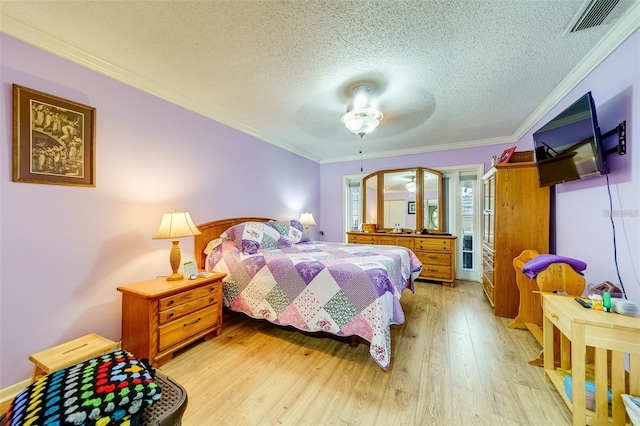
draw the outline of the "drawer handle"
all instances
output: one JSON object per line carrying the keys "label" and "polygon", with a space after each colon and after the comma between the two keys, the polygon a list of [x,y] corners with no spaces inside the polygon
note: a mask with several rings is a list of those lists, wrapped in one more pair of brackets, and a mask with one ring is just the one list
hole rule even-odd
{"label": "drawer handle", "polygon": [[198,318],[198,319],[193,321],[189,323],[185,323],[184,326],[185,327],[197,324],[201,319],[202,318]]}
{"label": "drawer handle", "polygon": [[431,272],[435,272],[439,271],[437,269],[429,268],[428,267],[428,271]]}
{"label": "drawer handle", "polygon": [[214,301],[216,300],[215,297],[211,297],[209,300],[210,303],[216,302]]}
{"label": "drawer handle", "polygon": [[426,256],[430,259],[437,259],[438,257],[434,255]]}
{"label": "drawer handle", "polygon": [[215,291],[216,289],[216,287],[215,286],[211,286],[209,290],[210,291]]}
{"label": "drawer handle", "polygon": [[557,320],[559,319],[558,315],[551,313],[550,316],[555,319]]}
{"label": "drawer handle", "polygon": [[172,318],[174,316],[174,312],[172,312],[169,314],[169,318]]}
{"label": "drawer handle", "polygon": [[173,299],[169,301],[169,305],[171,305],[175,303],[175,302]]}

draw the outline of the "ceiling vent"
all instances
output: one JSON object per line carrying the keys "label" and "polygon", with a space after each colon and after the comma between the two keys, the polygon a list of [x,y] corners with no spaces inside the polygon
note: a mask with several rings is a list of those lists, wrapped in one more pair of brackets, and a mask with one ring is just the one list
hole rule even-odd
{"label": "ceiling vent", "polygon": [[587,0],[574,18],[570,26],[570,32],[575,32],[597,26],[602,24],[619,2],[619,0]]}

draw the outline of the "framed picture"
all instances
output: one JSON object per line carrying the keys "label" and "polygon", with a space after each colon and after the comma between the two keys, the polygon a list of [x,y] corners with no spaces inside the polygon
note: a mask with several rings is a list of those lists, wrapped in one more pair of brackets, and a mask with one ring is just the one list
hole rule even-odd
{"label": "framed picture", "polygon": [[498,164],[508,163],[509,162],[511,157],[515,151],[516,147],[512,147],[503,151],[503,152],[500,156],[497,163]]}
{"label": "framed picture", "polygon": [[63,99],[14,84],[13,89],[13,181],[17,182],[95,187],[95,136],[96,112],[95,108]]}
{"label": "framed picture", "polygon": [[415,201],[409,201],[408,204],[408,214],[415,214],[416,212],[416,205]]}

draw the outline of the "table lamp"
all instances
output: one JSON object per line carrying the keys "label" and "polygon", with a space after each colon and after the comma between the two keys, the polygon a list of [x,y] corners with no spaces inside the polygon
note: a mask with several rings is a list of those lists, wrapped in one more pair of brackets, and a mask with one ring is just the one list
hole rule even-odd
{"label": "table lamp", "polygon": [[304,224],[307,234],[309,234],[309,226],[312,225],[316,225],[316,223],[311,213],[306,212],[301,214],[299,221],[303,226]]}
{"label": "table lamp", "polygon": [[172,270],[172,274],[166,277],[166,281],[172,281],[181,280],[185,277],[177,272],[180,264],[181,255],[178,238],[196,235],[200,235],[201,233],[193,222],[188,212],[181,212],[177,210],[172,212],[163,214],[162,220],[160,226],[152,239],[172,239],[172,247],[170,253],[170,263]]}

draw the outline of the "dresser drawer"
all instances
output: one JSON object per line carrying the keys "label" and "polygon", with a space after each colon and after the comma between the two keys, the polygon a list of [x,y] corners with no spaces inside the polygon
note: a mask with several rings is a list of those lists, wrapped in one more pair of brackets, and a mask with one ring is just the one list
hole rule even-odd
{"label": "dresser drawer", "polygon": [[491,280],[489,280],[487,276],[483,274],[483,290],[487,297],[492,307],[493,305],[494,307],[494,296],[493,294],[494,288],[493,284]]}
{"label": "dresser drawer", "polygon": [[397,245],[395,237],[379,237],[379,244],[384,245]]}
{"label": "dresser drawer", "polygon": [[183,292],[169,297],[163,298],[159,300],[159,309],[161,312],[167,309],[173,308],[176,306],[204,297],[215,294],[221,284],[219,283],[211,283],[211,284],[188,291]]}
{"label": "dresser drawer", "polygon": [[400,237],[401,238],[396,238],[396,242],[395,243],[396,245],[408,248],[413,251],[414,249],[414,241],[412,238]]}
{"label": "dresser drawer", "polygon": [[159,324],[162,325],[182,317],[210,305],[214,305],[220,302],[221,297],[217,291],[214,292],[204,297],[199,298],[189,302],[184,303],[169,309],[164,310],[159,313]]}
{"label": "dresser drawer", "polygon": [[420,274],[420,278],[435,279],[442,279],[447,280],[451,279],[452,273],[452,268],[447,266],[431,265],[423,265],[423,267]]}
{"label": "dresser drawer", "polygon": [[447,239],[429,238],[417,238],[415,241],[415,250],[435,250],[442,251],[451,252],[451,240]]}
{"label": "dresser drawer", "polygon": [[159,332],[159,351],[163,351],[184,340],[192,337],[200,332],[217,325],[219,317],[219,311],[218,307],[214,305],[200,310],[174,321],[160,327]]}
{"label": "dresser drawer", "polygon": [[418,258],[425,267],[429,265],[436,265],[451,266],[451,256],[449,253],[435,252],[419,251],[414,252]]}
{"label": "dresser drawer", "polygon": [[350,243],[361,244],[370,244],[368,245],[375,244],[373,245],[378,244],[378,237],[374,236],[366,236],[362,235],[364,236],[350,236],[349,241]]}
{"label": "dresser drawer", "polygon": [[483,261],[484,269],[489,269],[493,270],[494,268],[494,254],[491,252],[487,250],[483,250],[482,254],[483,256]]}

